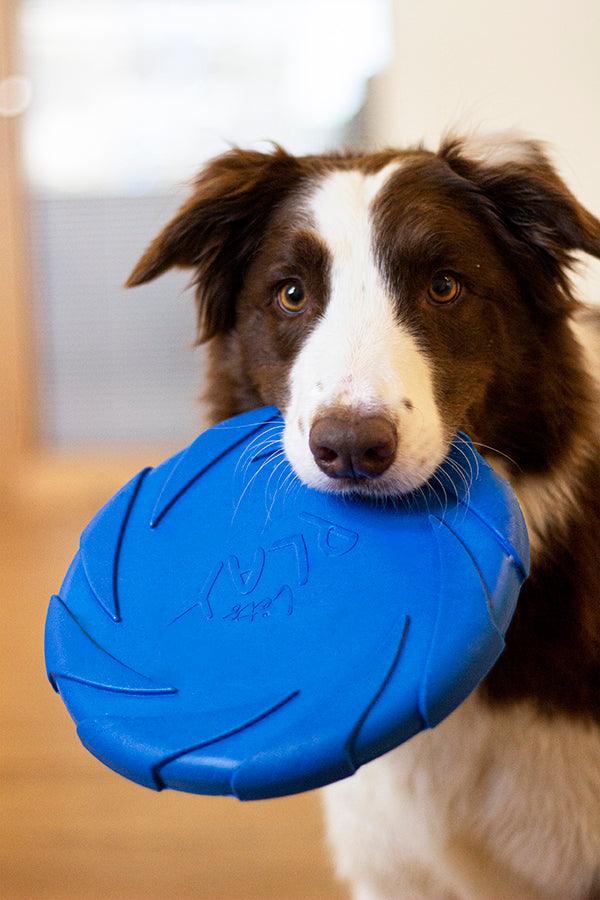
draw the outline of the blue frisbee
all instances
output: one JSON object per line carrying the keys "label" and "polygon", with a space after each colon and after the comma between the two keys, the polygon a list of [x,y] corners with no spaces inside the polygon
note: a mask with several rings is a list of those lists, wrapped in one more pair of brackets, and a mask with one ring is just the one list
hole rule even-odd
{"label": "blue frisbee", "polygon": [[149,788],[235,796],[245,800],[292,794],[350,776],[364,764],[441,721],[469,695],[498,659],[528,566],[528,540],[523,518],[512,490],[477,453],[466,436],[459,433],[437,475],[420,491],[386,504],[320,493],[298,483],[281,450],[282,419],[275,408],[267,408],[240,415],[203,433],[190,446],[153,469],[145,469],[120,490],[87,526],[59,594],[51,599],[47,618],[45,648],[48,675],[76,723],[78,735],[89,751],[113,770]]}

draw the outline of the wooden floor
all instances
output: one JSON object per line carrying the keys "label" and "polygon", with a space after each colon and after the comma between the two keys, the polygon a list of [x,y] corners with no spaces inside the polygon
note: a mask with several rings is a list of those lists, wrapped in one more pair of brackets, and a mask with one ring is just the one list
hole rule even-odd
{"label": "wooden floor", "polygon": [[57,900],[164,898],[279,898],[340,898],[345,895],[332,879],[323,843],[318,796],[311,794],[287,799],[246,804],[231,799],[199,797],[166,791],[158,795],[124,780],[103,767],[80,746],[68,714],[46,680],[42,649],[43,627],[48,597],[58,588],[76,547],[80,530],[98,506],[100,489],[76,492],[73,501],[57,500],[51,491],[41,504],[33,497],[7,510],[4,500],[0,523],[0,598],[3,622],[0,667],[2,695],[2,879],[0,891],[3,900],[38,898]]}

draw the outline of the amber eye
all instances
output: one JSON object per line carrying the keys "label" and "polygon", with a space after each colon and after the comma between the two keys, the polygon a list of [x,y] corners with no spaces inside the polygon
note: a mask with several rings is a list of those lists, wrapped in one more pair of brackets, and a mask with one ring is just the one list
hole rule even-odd
{"label": "amber eye", "polygon": [[291,315],[301,313],[304,309],[307,303],[307,299],[303,285],[298,279],[291,279],[280,285],[277,291],[276,296],[278,305],[286,314]]}
{"label": "amber eye", "polygon": [[454,300],[459,296],[461,289],[461,284],[451,273],[442,272],[435,275],[431,280],[428,289],[428,297],[434,302],[439,304],[448,303]]}

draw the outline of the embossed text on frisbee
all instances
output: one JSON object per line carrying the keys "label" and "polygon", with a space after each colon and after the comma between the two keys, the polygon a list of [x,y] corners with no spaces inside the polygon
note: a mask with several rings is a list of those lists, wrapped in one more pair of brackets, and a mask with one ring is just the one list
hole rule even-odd
{"label": "embossed text on frisbee", "polygon": [[[299,515],[299,529],[265,546],[258,546],[251,558],[242,564],[236,554],[217,561],[207,573],[196,601],[178,614],[169,624],[175,623],[193,609],[200,607],[207,620],[220,620],[231,623],[240,622],[252,623],[258,620],[267,619],[275,612],[291,616],[294,611],[294,592],[308,583],[310,576],[310,558],[312,553],[316,552],[328,558],[340,557],[354,549],[360,537],[357,533],[324,518],[302,511]],[[278,589],[266,595],[260,589],[270,568],[275,562],[275,553],[279,557],[277,561],[281,567],[281,554],[285,554],[284,577]],[[217,611],[214,597],[217,586],[225,588],[228,595],[233,595],[235,601],[224,611]]]}

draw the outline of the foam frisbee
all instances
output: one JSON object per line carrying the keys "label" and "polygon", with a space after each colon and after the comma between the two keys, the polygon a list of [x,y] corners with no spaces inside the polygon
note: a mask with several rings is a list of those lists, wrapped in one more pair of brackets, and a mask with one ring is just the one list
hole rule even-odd
{"label": "foam frisbee", "polygon": [[245,800],[293,794],[352,775],[359,767],[444,719],[470,694],[498,659],[528,566],[528,540],[523,518],[512,490],[476,452],[465,435],[458,435],[445,462],[425,489],[386,505],[321,493],[299,484],[282,453],[279,439],[283,424],[276,408],[248,412],[204,432],[190,446],[157,467],[140,472],[112,498],[87,527],[59,593],[51,599],[47,617],[45,647],[48,676],[76,723],[79,737],[88,750],[117,773],[150,788],[236,796]]}

